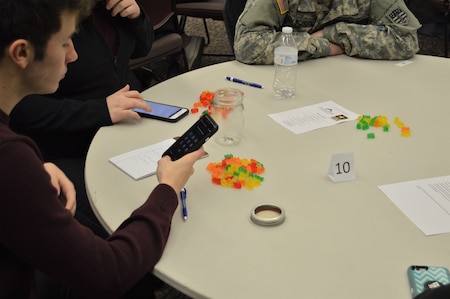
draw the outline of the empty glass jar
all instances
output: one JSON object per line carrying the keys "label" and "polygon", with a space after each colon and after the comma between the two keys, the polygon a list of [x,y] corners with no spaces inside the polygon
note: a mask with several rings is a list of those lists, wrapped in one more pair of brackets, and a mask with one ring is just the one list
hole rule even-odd
{"label": "empty glass jar", "polygon": [[236,145],[241,141],[244,122],[243,109],[243,95],[241,91],[237,89],[227,87],[215,91],[214,101],[212,107],[212,116],[219,126],[219,131],[214,135],[214,140],[221,145]]}

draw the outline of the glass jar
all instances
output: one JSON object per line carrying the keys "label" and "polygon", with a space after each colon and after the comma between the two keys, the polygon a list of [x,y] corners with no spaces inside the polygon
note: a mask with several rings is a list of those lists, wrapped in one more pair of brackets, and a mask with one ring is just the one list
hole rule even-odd
{"label": "glass jar", "polygon": [[214,140],[221,145],[237,145],[241,140],[244,121],[243,110],[244,110],[243,103],[243,92],[237,89],[227,87],[215,91],[214,100],[212,106],[212,116],[219,126],[219,130],[215,135]]}

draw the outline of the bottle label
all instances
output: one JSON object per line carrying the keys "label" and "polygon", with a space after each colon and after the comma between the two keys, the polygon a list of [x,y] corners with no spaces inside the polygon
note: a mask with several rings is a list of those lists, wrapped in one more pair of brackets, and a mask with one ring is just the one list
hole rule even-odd
{"label": "bottle label", "polygon": [[278,65],[292,66],[297,64],[298,62],[298,53],[297,49],[288,47],[279,47],[275,49],[274,54],[274,63]]}

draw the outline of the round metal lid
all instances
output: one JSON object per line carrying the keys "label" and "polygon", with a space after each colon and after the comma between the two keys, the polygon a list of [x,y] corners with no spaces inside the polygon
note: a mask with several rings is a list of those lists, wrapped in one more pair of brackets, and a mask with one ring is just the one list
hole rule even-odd
{"label": "round metal lid", "polygon": [[269,203],[265,203],[257,206],[252,209],[251,216],[251,220],[256,224],[264,226],[272,226],[280,224],[285,221],[285,212],[283,208],[274,204]]}

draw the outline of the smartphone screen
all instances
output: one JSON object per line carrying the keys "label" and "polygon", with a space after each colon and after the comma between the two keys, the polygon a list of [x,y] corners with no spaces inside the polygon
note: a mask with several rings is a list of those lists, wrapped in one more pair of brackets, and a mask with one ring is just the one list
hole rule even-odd
{"label": "smartphone screen", "polygon": [[149,101],[145,101],[152,109],[151,113],[142,109],[138,108],[132,109],[141,115],[141,116],[146,117],[158,119],[166,121],[175,122],[187,115],[189,109],[181,107]]}

